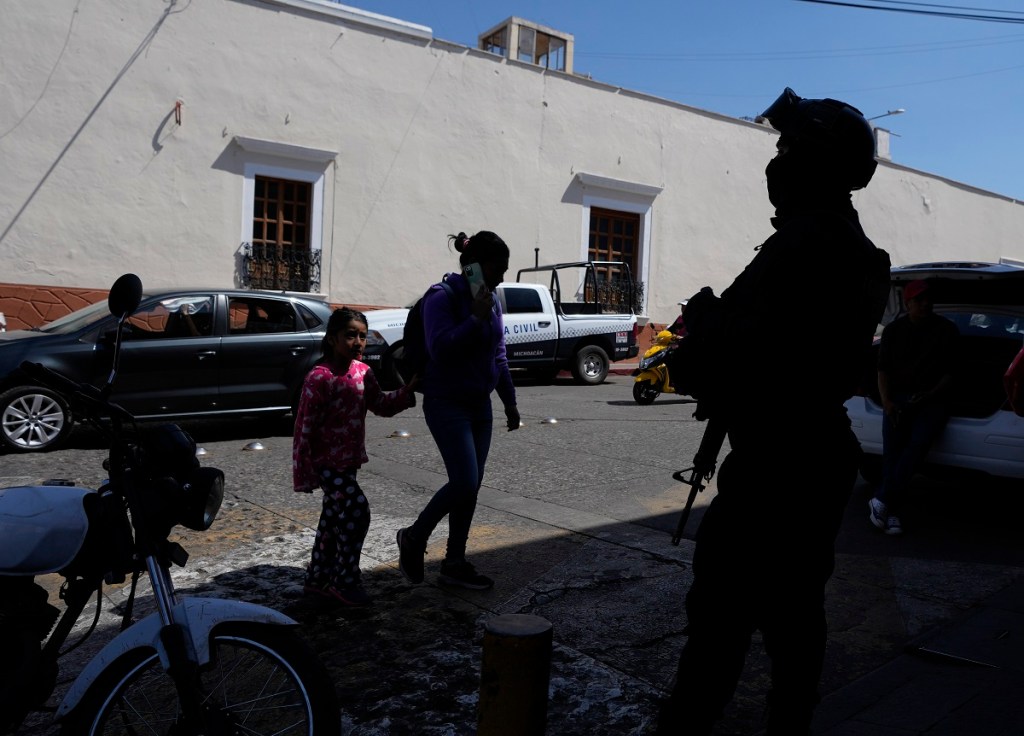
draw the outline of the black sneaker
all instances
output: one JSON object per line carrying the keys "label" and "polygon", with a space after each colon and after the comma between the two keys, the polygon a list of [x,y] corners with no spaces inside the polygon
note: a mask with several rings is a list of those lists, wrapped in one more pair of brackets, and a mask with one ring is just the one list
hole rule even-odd
{"label": "black sneaker", "polygon": [[439,578],[440,582],[450,585],[476,590],[486,590],[493,587],[494,581],[487,576],[477,573],[473,565],[464,560],[455,561],[443,560]]}
{"label": "black sneaker", "polygon": [[424,579],[424,565],[425,545],[414,539],[406,527],[397,531],[397,543],[399,550],[399,566],[402,573],[409,582],[416,584],[422,583]]}

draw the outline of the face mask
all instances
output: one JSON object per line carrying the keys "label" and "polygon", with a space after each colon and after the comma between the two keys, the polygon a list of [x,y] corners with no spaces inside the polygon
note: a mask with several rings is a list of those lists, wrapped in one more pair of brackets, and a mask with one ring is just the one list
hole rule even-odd
{"label": "face mask", "polygon": [[777,208],[784,207],[788,199],[794,194],[798,187],[798,179],[799,175],[793,163],[792,153],[788,153],[781,156],[777,156],[769,161],[765,170],[768,194],[771,203]]}

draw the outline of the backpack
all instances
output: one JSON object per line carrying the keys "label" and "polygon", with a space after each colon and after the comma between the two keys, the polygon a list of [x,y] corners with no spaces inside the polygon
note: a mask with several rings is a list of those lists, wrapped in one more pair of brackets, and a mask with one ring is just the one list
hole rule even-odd
{"label": "backpack", "polygon": [[403,346],[401,354],[395,357],[397,370],[404,383],[408,383],[414,375],[418,374],[422,377],[429,359],[426,343],[423,319],[423,303],[435,286],[441,286],[446,292],[454,307],[456,303],[456,295],[453,288],[447,283],[446,279],[442,279],[439,283],[431,286],[409,311],[403,331]]}

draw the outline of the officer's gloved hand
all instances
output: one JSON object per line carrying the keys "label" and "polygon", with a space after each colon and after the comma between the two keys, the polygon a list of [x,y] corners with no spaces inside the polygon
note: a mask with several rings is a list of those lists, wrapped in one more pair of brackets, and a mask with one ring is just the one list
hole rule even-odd
{"label": "officer's gloved hand", "polygon": [[710,286],[705,286],[688,300],[683,318],[688,334],[695,334],[700,335],[707,332],[715,321],[720,308],[720,299],[716,296]]}

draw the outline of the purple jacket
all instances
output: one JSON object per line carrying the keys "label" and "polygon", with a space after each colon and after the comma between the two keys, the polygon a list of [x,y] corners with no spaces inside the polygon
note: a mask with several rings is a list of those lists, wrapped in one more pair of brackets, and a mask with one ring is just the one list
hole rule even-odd
{"label": "purple jacket", "polygon": [[481,321],[471,315],[471,297],[468,283],[461,274],[449,274],[447,281],[456,295],[453,300],[439,284],[432,287],[423,305],[424,333],[429,360],[423,377],[423,392],[425,397],[435,396],[469,402],[487,399],[495,388],[505,407],[516,405],[516,396],[506,356],[503,322],[499,303],[497,299],[489,321]]}

